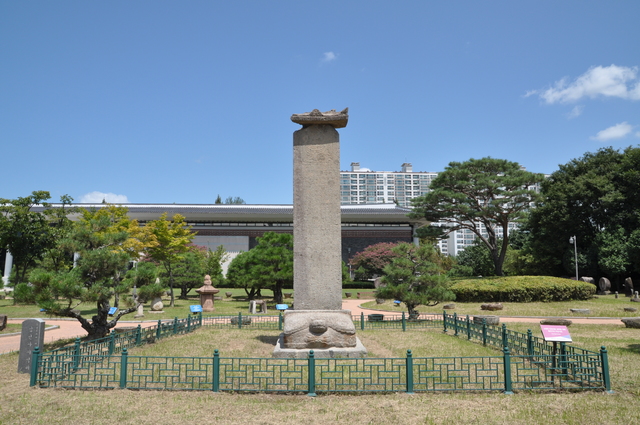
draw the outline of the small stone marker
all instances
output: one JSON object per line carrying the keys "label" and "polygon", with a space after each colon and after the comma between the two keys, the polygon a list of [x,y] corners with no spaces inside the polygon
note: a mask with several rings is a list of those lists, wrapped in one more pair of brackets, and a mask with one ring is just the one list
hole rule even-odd
{"label": "small stone marker", "polygon": [[572,323],[572,321],[567,319],[559,318],[547,318],[549,319],[544,319],[540,321],[541,326],[542,325],[547,325],[564,326],[569,327]]}
{"label": "small stone marker", "polygon": [[28,319],[22,322],[22,330],[19,355],[18,370],[19,373],[31,373],[32,353],[36,347],[43,348],[44,342],[45,321],[42,319]]}
{"label": "small stone marker", "polygon": [[7,315],[0,315],[0,331],[4,330],[6,328],[7,322]]}
{"label": "small stone marker", "polygon": [[588,309],[584,309],[572,308],[569,310],[573,313],[584,314],[590,314],[590,310]]}
{"label": "small stone marker", "polygon": [[500,303],[489,303],[485,304],[482,304],[481,306],[481,310],[485,310],[492,311],[501,310],[503,309],[503,305]]}
{"label": "small stone marker", "polygon": [[487,325],[498,325],[499,323],[499,316],[489,315],[477,315],[473,317],[473,322],[476,324],[482,324],[484,320]]}
{"label": "small stone marker", "polygon": [[635,312],[639,309],[632,307],[625,307],[624,310],[626,312]]}
{"label": "small stone marker", "polygon": [[624,318],[620,320],[625,324],[625,327],[630,328],[640,328],[640,317],[635,317],[637,318]]}

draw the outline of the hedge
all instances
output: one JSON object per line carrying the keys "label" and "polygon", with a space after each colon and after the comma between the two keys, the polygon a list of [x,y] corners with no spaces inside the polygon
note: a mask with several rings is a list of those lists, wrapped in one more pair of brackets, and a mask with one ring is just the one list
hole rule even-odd
{"label": "hedge", "polygon": [[511,277],[493,277],[478,279],[468,279],[459,281],[450,288],[456,295],[456,301],[463,302],[534,302],[539,301],[544,302],[574,300],[584,300],[592,298],[596,291],[596,286],[590,283],[554,277],[542,276],[515,276]]}

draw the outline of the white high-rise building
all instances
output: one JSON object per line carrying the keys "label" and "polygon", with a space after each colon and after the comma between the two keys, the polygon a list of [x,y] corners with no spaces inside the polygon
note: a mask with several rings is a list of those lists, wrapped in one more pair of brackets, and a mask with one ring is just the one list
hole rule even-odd
{"label": "white high-rise building", "polygon": [[361,168],[359,162],[352,162],[350,171],[341,171],[341,204],[346,205],[361,204],[394,203],[403,207],[410,207],[410,200],[427,192],[431,181],[439,174],[435,172],[414,172],[410,163],[402,163],[402,171],[372,171],[366,168]]}

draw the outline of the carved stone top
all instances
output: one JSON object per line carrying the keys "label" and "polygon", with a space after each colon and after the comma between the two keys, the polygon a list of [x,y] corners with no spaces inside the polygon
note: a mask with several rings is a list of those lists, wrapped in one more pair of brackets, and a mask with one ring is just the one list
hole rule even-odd
{"label": "carved stone top", "polygon": [[313,111],[301,114],[293,114],[291,117],[291,121],[303,125],[303,127],[314,125],[330,125],[336,128],[342,128],[346,127],[348,120],[348,108],[346,108],[339,112],[332,110],[325,112],[321,112],[317,109],[314,109]]}

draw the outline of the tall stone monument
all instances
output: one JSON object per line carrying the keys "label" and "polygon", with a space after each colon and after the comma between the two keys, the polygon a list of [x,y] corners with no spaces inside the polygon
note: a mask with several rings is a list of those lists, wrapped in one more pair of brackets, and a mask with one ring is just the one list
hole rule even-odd
{"label": "tall stone monument", "polygon": [[341,237],[339,135],[336,129],[346,127],[348,119],[348,109],[338,112],[334,110],[323,113],[317,110],[308,113],[292,115],[291,120],[303,126],[293,137],[294,155],[294,309],[284,312],[284,328],[274,352],[274,357],[306,358],[312,348],[316,357],[362,357],[366,355],[366,350],[355,335],[355,327],[351,319],[351,312],[342,308]]}

